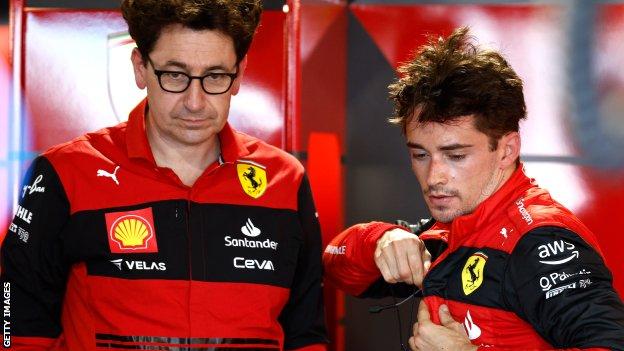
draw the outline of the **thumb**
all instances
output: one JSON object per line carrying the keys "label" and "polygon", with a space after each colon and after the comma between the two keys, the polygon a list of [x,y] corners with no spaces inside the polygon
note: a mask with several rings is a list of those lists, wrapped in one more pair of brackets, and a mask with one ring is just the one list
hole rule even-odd
{"label": "thumb", "polygon": [[454,320],[449,310],[447,305],[441,305],[439,309],[439,314],[441,325],[452,330],[453,330],[462,335],[466,335],[466,331],[463,324]]}
{"label": "thumb", "polygon": [[441,305],[439,309],[439,313],[440,323],[445,326],[450,327],[457,323],[453,318],[450,313],[448,306],[443,304],[444,305]]}

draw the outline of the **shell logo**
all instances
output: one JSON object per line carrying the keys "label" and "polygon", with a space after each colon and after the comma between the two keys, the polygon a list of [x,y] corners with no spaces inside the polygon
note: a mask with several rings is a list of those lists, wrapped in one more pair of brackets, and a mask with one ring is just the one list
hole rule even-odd
{"label": "shell logo", "polygon": [[146,248],[147,241],[152,235],[152,231],[145,219],[137,216],[124,216],[119,219],[113,229],[112,237],[119,243],[121,248]]}
{"label": "shell logo", "polygon": [[125,212],[109,213],[106,214],[107,229],[110,248],[112,253],[135,253],[158,252],[153,222],[152,208],[138,210]]}

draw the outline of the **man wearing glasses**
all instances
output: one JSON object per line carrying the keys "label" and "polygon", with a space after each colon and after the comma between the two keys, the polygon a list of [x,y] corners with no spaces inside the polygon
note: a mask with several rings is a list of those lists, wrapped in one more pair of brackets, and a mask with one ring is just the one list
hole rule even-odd
{"label": "man wearing glasses", "polygon": [[131,55],[137,87],[147,89],[147,98],[131,112],[128,122],[80,137],[43,153],[30,167],[19,207],[2,248],[2,281],[5,294],[5,320],[11,331],[7,344],[16,350],[293,350],[324,351],[326,342],[321,285],[321,237],[309,186],[302,165],[288,154],[254,138],[234,131],[227,123],[231,96],[238,93],[247,62],[246,55],[262,14],[259,0],[213,0],[124,0],[121,9],[137,47]]}
{"label": "man wearing glasses", "polygon": [[413,170],[421,186],[425,201],[435,221],[421,227],[419,237],[396,226],[378,222],[355,225],[336,237],[325,251],[324,260],[328,279],[351,294],[365,296],[421,294],[423,298],[418,309],[418,316],[409,345],[413,351],[451,350],[542,350],[563,349],[624,350],[624,305],[613,288],[611,274],[605,265],[595,237],[578,219],[526,176],[519,160],[520,148],[519,121],[526,117],[522,81],[499,53],[478,48],[471,41],[466,28],[456,30],[449,38],[433,40],[419,50],[415,57],[400,68],[401,78],[389,87],[396,110],[395,123],[401,126],[406,137]]}

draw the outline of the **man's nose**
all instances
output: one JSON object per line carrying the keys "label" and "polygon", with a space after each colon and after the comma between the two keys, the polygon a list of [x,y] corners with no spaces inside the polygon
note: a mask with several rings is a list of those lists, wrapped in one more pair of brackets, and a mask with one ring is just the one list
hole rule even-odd
{"label": "man's nose", "polygon": [[437,157],[432,157],[429,167],[427,177],[427,182],[429,186],[433,186],[441,184],[446,184],[448,180],[448,170],[446,165],[442,160]]}
{"label": "man's nose", "polygon": [[206,94],[203,89],[201,84],[201,80],[195,78],[190,84],[188,88],[185,92],[185,98],[184,102],[185,106],[190,112],[195,112],[200,111],[205,108],[206,100]]}

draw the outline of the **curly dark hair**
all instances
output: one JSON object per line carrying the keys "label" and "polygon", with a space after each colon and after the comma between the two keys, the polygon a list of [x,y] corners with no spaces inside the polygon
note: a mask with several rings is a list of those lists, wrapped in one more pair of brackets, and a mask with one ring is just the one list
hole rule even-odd
{"label": "curly dark hair", "polygon": [[524,99],[522,81],[503,57],[496,51],[481,49],[475,45],[467,27],[457,28],[448,38],[430,38],[427,44],[421,47],[410,61],[401,65],[398,71],[402,76],[389,86],[390,98],[395,104],[395,116],[391,118],[390,122],[401,126],[405,134],[407,126],[414,118],[419,122],[449,123],[460,116],[475,115],[475,128],[488,136],[491,150],[496,149],[498,141],[506,133],[519,130],[519,120],[526,118],[526,107]]}
{"label": "curly dark hair", "polygon": [[195,30],[217,30],[231,37],[233,41],[238,63],[242,60],[248,51],[259,23],[262,10],[260,0],[123,0],[121,7],[122,14],[128,25],[130,35],[135,41],[140,52],[145,60],[159,38],[162,29],[168,25],[175,24],[180,24]]}

